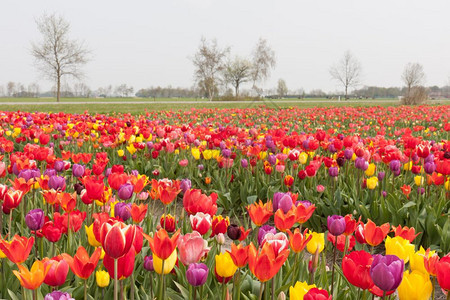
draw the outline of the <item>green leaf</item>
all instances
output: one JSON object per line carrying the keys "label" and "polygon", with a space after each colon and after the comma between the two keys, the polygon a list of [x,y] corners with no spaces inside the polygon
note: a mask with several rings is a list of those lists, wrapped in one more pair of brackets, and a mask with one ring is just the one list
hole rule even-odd
{"label": "green leaf", "polygon": [[16,293],[11,291],[11,290],[8,289],[8,293],[12,300],[19,300],[19,299],[16,295]]}

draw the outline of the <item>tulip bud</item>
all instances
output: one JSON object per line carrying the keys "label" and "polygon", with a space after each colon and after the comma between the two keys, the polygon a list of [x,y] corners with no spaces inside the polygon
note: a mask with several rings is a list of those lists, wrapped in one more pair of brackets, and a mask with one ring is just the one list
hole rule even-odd
{"label": "tulip bud", "polygon": [[95,276],[97,285],[101,288],[107,287],[109,285],[110,281],[110,277],[108,272],[103,270],[98,270],[100,271],[96,271]]}
{"label": "tulip bud", "polygon": [[234,224],[230,224],[227,229],[227,234],[230,239],[234,240],[238,240],[240,238],[241,234],[240,227]]}
{"label": "tulip bud", "polygon": [[281,291],[278,296],[277,299],[278,300],[286,300],[286,296],[284,292],[282,291]]}
{"label": "tulip bud", "polygon": [[152,255],[148,256],[145,256],[144,261],[144,265],[143,265],[145,270],[150,271],[154,271],[153,263],[153,259]]}
{"label": "tulip bud", "polygon": [[225,242],[225,237],[223,233],[218,233],[220,234],[215,235],[216,242],[220,245],[223,245]]}

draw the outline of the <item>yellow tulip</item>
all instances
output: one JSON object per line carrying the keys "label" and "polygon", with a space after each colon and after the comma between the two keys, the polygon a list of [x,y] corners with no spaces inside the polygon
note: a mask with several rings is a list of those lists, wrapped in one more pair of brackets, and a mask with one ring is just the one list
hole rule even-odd
{"label": "yellow tulip", "polygon": [[137,150],[134,146],[134,144],[130,144],[130,145],[126,147],[126,148],[131,155],[133,155]]}
{"label": "yellow tulip", "polygon": [[108,286],[110,282],[110,277],[108,272],[103,270],[98,270],[100,271],[96,271],[95,275],[96,279],[96,282],[99,287],[103,288]]}
{"label": "yellow tulip", "polygon": [[299,155],[299,162],[304,165],[305,164],[307,163],[308,158],[308,154],[304,152],[301,152]]}
{"label": "yellow tulip", "polygon": [[203,158],[206,160],[210,160],[212,158],[212,154],[213,155],[211,150],[205,150],[201,153],[203,154]]}
{"label": "yellow tulip", "polygon": [[164,269],[163,271],[162,268],[162,264],[163,260],[153,253],[153,266],[155,271],[159,274],[161,274],[164,270],[164,275],[170,273],[173,269],[176,263],[177,259],[177,250],[175,249],[169,257],[165,260],[164,261]]}
{"label": "yellow tulip", "polygon": [[219,254],[215,256],[215,269],[217,273],[219,276],[224,278],[231,277],[236,273],[237,267],[234,263],[229,253],[228,252],[224,252]]}
{"label": "yellow tulip", "polygon": [[424,182],[424,177],[420,176],[415,176],[414,179],[415,184],[418,186],[422,186]]}
{"label": "yellow tulip", "polygon": [[410,170],[411,170],[412,166],[412,160],[411,162],[404,164],[403,169],[407,171]]}
{"label": "yellow tulip", "polygon": [[366,184],[367,188],[372,190],[376,188],[378,183],[378,178],[375,176],[368,178],[366,182]]}
{"label": "yellow tulip", "polygon": [[398,295],[400,300],[405,300],[403,299],[412,300],[429,300],[432,292],[432,285],[428,275],[422,273],[418,271],[413,271],[410,273],[409,271],[405,271],[401,283],[398,288]]}
{"label": "yellow tulip", "polygon": [[289,290],[289,295],[291,300],[303,300],[304,295],[311,289],[316,287],[316,284],[308,285],[307,282],[303,282],[297,281],[294,287],[291,286]]}
{"label": "yellow tulip", "polygon": [[368,176],[369,177],[374,175],[376,169],[376,165],[374,163],[370,163],[368,167],[365,172],[366,176]]}
{"label": "yellow tulip", "polygon": [[[424,262],[425,253],[426,253],[425,249],[421,246],[419,250],[420,251],[414,252],[416,253],[411,254],[409,263],[410,263],[411,270],[416,271],[418,271],[424,274],[428,274],[427,270],[425,269]],[[436,251],[430,251],[428,257],[429,258],[433,255],[434,255]]]}
{"label": "yellow tulip", "polygon": [[125,155],[123,154],[125,154],[123,149],[119,149],[117,152],[118,156],[121,157]]}
{"label": "yellow tulip", "polygon": [[447,180],[445,183],[445,188],[447,191],[450,190],[450,180]]}
{"label": "yellow tulip", "polygon": [[89,227],[85,225],[85,230],[88,238],[88,242],[91,246],[96,247],[102,246],[101,245],[101,243],[97,241],[93,232],[93,225],[92,223]]}
{"label": "yellow tulip", "polygon": [[392,238],[388,236],[387,236],[385,241],[386,255],[395,255],[401,259],[403,259],[405,264],[409,261],[410,255],[411,257],[414,253],[414,245],[413,245],[407,240],[399,236]]}
{"label": "yellow tulip", "polygon": [[200,152],[198,148],[193,148],[195,147],[191,148],[191,153],[194,158],[194,159],[199,160],[200,158]]}
{"label": "yellow tulip", "polygon": [[324,233],[309,232],[306,236],[306,240],[311,234],[312,236],[311,240],[307,243],[307,251],[311,254],[315,254],[315,253],[317,249],[319,254],[320,253],[323,251],[325,243]]}

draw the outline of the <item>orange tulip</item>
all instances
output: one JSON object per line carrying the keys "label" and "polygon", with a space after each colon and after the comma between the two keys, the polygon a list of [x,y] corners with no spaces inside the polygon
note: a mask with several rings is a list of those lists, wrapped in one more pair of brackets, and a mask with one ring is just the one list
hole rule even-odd
{"label": "orange tulip", "polygon": [[58,196],[59,202],[61,206],[61,207],[64,211],[69,213],[73,211],[75,209],[77,196],[76,192],[72,193],[74,194],[66,193],[60,193]]}
{"label": "orange tulip", "polygon": [[12,262],[16,264],[21,264],[25,262],[29,255],[34,243],[34,237],[27,238],[15,235],[12,241],[8,242],[4,240],[0,240],[0,249],[6,256]]}
{"label": "orange tulip", "polygon": [[53,189],[48,189],[42,192],[41,192],[44,198],[45,202],[51,205],[58,204],[59,204],[59,196],[60,192]]}
{"label": "orange tulip", "polygon": [[23,194],[25,194],[29,192],[34,182],[33,181],[35,180],[31,179],[30,178],[27,182],[24,178],[20,177],[17,177],[13,180],[15,181],[9,180],[12,184],[12,188],[13,186],[14,190],[19,191],[19,190],[23,192]]}
{"label": "orange tulip", "polygon": [[430,253],[430,249],[428,248],[425,253],[424,258],[424,266],[427,272],[432,276],[437,276],[436,267],[436,263],[439,262],[439,257],[436,253],[430,256],[429,253]]}
{"label": "orange tulip", "polygon": [[272,202],[268,201],[267,203],[263,204],[261,200],[259,200],[259,203],[257,202],[254,203],[248,206],[247,205],[247,210],[253,223],[258,226],[261,226],[267,222],[273,214]]}
{"label": "orange tulip", "polygon": [[389,232],[390,227],[389,223],[386,223],[380,226],[376,226],[376,224],[369,219],[368,220],[364,227],[364,232],[363,234],[367,243],[372,246],[376,246],[380,244],[385,238]]}
{"label": "orange tulip", "polygon": [[49,190],[48,181],[49,183],[49,176],[47,175],[43,175],[45,176],[41,176],[41,177],[36,179],[39,184],[40,188],[43,190]]}
{"label": "orange tulip", "polygon": [[244,247],[242,243],[236,246],[233,242],[231,245],[231,251],[227,251],[230,255],[235,265],[239,268],[245,267],[245,266],[248,262],[248,253],[249,245],[245,246]]}
{"label": "orange tulip", "polygon": [[286,230],[291,228],[296,222],[297,216],[296,218],[295,208],[292,208],[285,214],[282,209],[278,209],[275,214],[274,219],[275,225],[277,229],[283,232],[287,231]]}
{"label": "orange tulip", "polygon": [[96,248],[91,257],[83,246],[80,246],[77,251],[74,257],[72,257],[65,253],[61,254],[65,261],[69,264],[70,268],[75,275],[82,279],[88,279],[92,273],[95,269],[97,265],[100,258],[101,252],[101,247]]}
{"label": "orange tulip", "polygon": [[275,250],[270,243],[264,243],[262,247],[257,250],[252,242],[249,246],[248,255],[249,253],[249,268],[255,277],[257,277],[261,282],[265,282],[271,279],[280,269],[288,257],[289,255],[289,249],[285,249],[280,252],[276,254]]}
{"label": "orange tulip", "polygon": [[144,175],[136,176],[132,176],[134,175],[130,176],[130,180],[133,185],[134,189],[134,193],[139,194],[143,189],[148,183],[148,177]]}
{"label": "orange tulip", "polygon": [[399,236],[407,240],[412,243],[413,241],[420,233],[415,234],[415,228],[411,227],[411,228],[406,227],[408,226],[402,227],[399,224],[398,227],[396,227],[392,226],[392,230],[395,234],[395,236]]}
{"label": "orange tulip", "polygon": [[408,198],[409,198],[409,194],[411,193],[411,186],[404,184],[401,188],[402,191],[404,195]]}
{"label": "orange tulip", "polygon": [[138,205],[134,203],[133,203],[131,207],[131,216],[134,223],[139,223],[144,219],[148,209],[148,204],[142,204]]}
{"label": "orange tulip", "polygon": [[44,281],[46,275],[49,270],[50,266],[45,266],[42,261],[36,260],[29,271],[27,267],[18,264],[19,271],[13,270],[14,275],[19,279],[20,283],[24,288],[32,290],[39,288]]}
{"label": "orange tulip", "polygon": [[307,207],[304,205],[300,203],[295,209],[296,211],[297,223],[303,224],[304,223],[309,220],[316,208],[314,204],[311,205]]}
{"label": "orange tulip", "polygon": [[286,230],[289,236],[289,240],[290,248],[296,253],[303,251],[307,244],[312,238],[312,235],[310,235],[306,238],[305,239],[308,229],[304,230],[303,234],[301,233],[299,228],[296,228],[293,234],[290,230]]}
{"label": "orange tulip", "polygon": [[178,239],[180,235],[180,229],[178,229],[170,239],[168,235],[167,231],[162,228],[155,233],[154,237],[151,237],[146,234],[143,234],[146,239],[148,240],[150,247],[152,251],[156,256],[162,260],[166,260],[172,254],[176,247]]}

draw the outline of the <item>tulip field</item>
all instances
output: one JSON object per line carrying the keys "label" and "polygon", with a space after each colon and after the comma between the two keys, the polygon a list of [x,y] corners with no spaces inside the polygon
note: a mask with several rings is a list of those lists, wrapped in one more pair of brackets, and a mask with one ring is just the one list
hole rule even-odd
{"label": "tulip field", "polygon": [[240,299],[244,300],[263,299],[343,299],[450,299],[450,105],[425,106],[278,108],[259,107],[214,109],[208,108],[172,111],[146,111],[136,115],[121,113],[102,114],[88,113],[0,112],[0,198],[2,210],[0,221],[0,299],[175,299]]}

